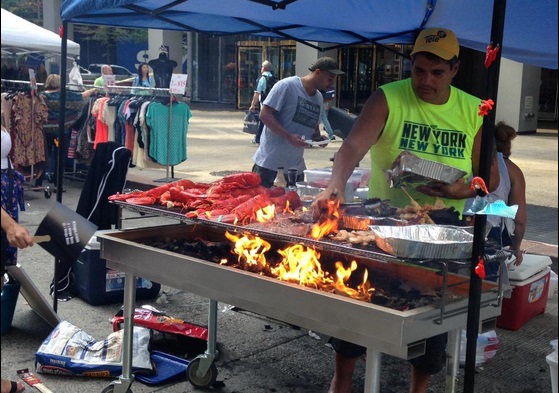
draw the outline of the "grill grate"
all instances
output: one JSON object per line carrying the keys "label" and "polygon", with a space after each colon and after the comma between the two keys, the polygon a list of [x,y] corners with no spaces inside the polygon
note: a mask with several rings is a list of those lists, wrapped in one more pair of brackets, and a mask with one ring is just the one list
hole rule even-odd
{"label": "grill grate", "polygon": [[[388,263],[400,261],[418,265],[432,264],[436,267],[441,268],[439,263],[431,260],[411,259],[407,259],[390,255],[379,249],[375,246],[369,246],[365,248],[324,238],[319,240],[303,237],[279,233],[260,229],[246,227],[207,220],[195,220],[186,218],[183,210],[179,208],[169,208],[152,205],[136,205],[120,201],[112,201],[122,208],[140,213],[144,213],[178,220],[184,223],[194,224],[206,226],[212,228],[217,228],[236,233],[249,233],[275,240],[300,244],[322,250],[350,255],[358,257],[371,258],[381,262]],[[443,264],[453,264],[455,268],[462,268],[468,265],[470,261],[460,260],[445,260]]]}

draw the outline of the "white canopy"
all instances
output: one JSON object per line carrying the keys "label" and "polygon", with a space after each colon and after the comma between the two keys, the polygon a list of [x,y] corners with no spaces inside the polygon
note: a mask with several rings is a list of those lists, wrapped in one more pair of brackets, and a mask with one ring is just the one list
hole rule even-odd
{"label": "white canopy", "polygon": [[[61,38],[56,34],[22,18],[2,8],[1,11],[1,48],[3,53],[10,53],[16,55],[21,55],[34,53],[39,54],[61,54]],[[68,39],[67,50],[67,54],[72,57],[79,56],[80,52],[80,45]]]}

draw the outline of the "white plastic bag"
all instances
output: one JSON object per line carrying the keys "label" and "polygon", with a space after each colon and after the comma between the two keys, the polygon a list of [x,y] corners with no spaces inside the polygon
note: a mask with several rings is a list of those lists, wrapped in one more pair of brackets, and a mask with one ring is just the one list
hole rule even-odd
{"label": "white plastic bag", "polygon": [[78,91],[82,91],[83,89],[83,81],[82,77],[80,73],[78,64],[74,61],[73,66],[69,74],[68,83],[68,88],[69,90]]}
{"label": "white plastic bag", "polygon": [[[492,330],[478,335],[476,350],[476,357],[475,366],[477,367],[481,366],[492,359],[496,355],[499,343],[497,335],[495,330]],[[461,332],[460,358],[459,359],[461,365],[465,365],[467,339],[466,334],[466,330],[462,329]]]}

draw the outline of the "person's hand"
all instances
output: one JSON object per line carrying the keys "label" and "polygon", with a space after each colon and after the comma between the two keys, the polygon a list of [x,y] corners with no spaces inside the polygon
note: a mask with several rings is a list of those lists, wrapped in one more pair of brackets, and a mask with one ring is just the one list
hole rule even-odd
{"label": "person's hand", "polygon": [[416,189],[416,190],[429,196],[434,197],[453,199],[464,199],[468,198],[469,188],[466,184],[464,179],[460,178],[453,184],[448,184],[443,182],[435,181],[429,183],[425,185],[419,186]]}
{"label": "person's hand", "polygon": [[287,139],[293,146],[300,147],[307,147],[309,146],[306,142],[303,136],[298,135],[290,133]]}
{"label": "person's hand", "polygon": [[21,249],[25,248],[34,244],[33,240],[27,229],[19,224],[14,222],[8,229],[6,232],[8,242],[12,245],[16,247]]}
{"label": "person's hand", "polygon": [[328,203],[334,201],[339,200],[340,204],[345,203],[345,196],[343,192],[341,194],[335,187],[328,187],[323,191],[322,191],[316,195],[311,205],[311,212],[312,210],[313,219],[318,221],[323,214],[328,211]]}
{"label": "person's hand", "polygon": [[519,266],[522,264],[523,260],[523,252],[520,250],[515,250],[515,253],[516,259],[514,263],[515,266]]}

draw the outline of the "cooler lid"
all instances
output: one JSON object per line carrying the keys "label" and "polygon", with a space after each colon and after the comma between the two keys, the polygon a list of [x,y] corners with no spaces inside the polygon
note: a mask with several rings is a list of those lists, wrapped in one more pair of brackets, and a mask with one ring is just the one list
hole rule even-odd
{"label": "cooler lid", "polygon": [[508,269],[508,276],[511,281],[523,281],[542,271],[546,267],[552,264],[551,258],[548,256],[532,254],[524,254],[522,263],[520,266],[516,266],[512,265],[512,267]]}
{"label": "cooler lid", "polygon": [[100,250],[100,243],[97,238],[97,235],[105,232],[109,232],[113,230],[99,230],[94,233],[94,234],[89,241],[85,247],[85,249],[90,250]]}
{"label": "cooler lid", "polygon": [[90,250],[100,250],[100,244],[98,240],[96,235],[94,235],[89,241],[85,247],[85,249]]}

